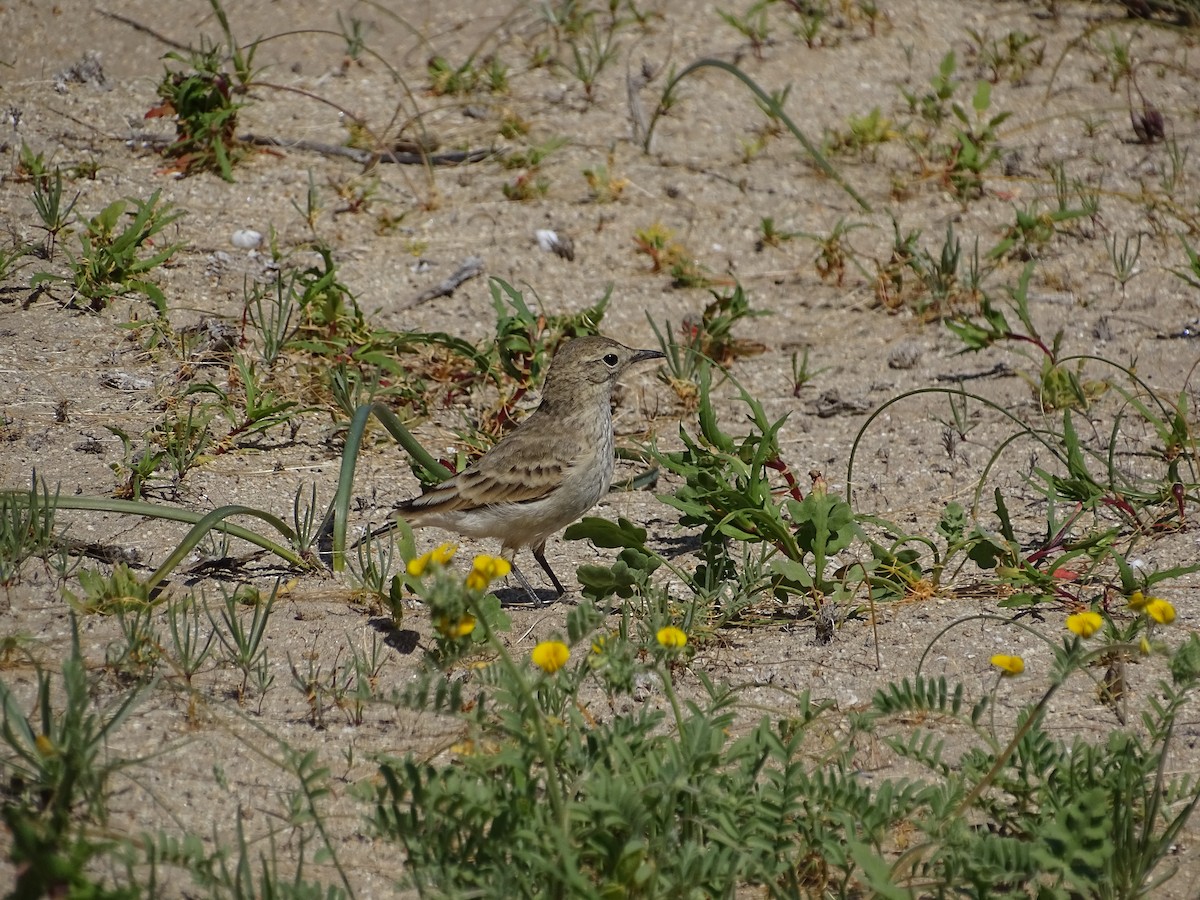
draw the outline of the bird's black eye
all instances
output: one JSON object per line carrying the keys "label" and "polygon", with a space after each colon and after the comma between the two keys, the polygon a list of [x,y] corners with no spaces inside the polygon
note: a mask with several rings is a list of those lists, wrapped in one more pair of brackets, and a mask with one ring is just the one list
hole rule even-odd
{"label": "bird's black eye", "polygon": [[614,353],[608,353],[603,357],[603,361],[610,367],[615,367],[619,361],[618,355]]}

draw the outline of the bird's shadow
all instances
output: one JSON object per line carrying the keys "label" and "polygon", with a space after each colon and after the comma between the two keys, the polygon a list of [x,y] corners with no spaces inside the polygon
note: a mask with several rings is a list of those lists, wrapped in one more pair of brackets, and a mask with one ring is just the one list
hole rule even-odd
{"label": "bird's shadow", "polygon": [[411,629],[398,628],[390,618],[380,616],[369,619],[369,624],[382,634],[384,643],[403,655],[410,655],[418,648],[420,641],[420,633]]}
{"label": "bird's shadow", "polygon": [[492,592],[500,602],[501,607],[505,609],[544,609],[563,599],[552,589],[534,589],[536,601],[525,588],[517,586],[497,589]]}

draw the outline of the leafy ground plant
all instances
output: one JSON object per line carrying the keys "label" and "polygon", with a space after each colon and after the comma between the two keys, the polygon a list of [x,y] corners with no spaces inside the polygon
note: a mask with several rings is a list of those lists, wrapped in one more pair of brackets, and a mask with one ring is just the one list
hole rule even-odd
{"label": "leafy ground plant", "polygon": [[[179,245],[170,244],[146,255],[146,248],[153,245],[153,239],[183,215],[183,211],[175,211],[170,203],[160,204],[160,191],[156,191],[144,201],[134,199],[116,200],[87,222],[79,237],[78,252],[67,251],[69,276],[40,271],[30,280],[33,287],[45,283],[66,283],[73,291],[68,303],[97,311],[104,308],[114,297],[137,292],[149,299],[160,313],[166,313],[166,299],[161,289],[146,277],[167,261],[179,250]],[[127,213],[132,217],[127,225],[124,220]]]}
{"label": "leafy ground plant", "polygon": [[[147,118],[172,117],[176,125],[176,139],[164,148],[163,155],[174,161],[170,169],[186,175],[201,171],[214,171],[227,181],[233,181],[233,166],[247,153],[247,147],[235,136],[239,112],[244,104],[234,99],[235,93],[245,94],[253,77],[253,61],[257,44],[251,45],[248,52],[243,51],[233,35],[225,12],[219,0],[209,0],[224,33],[225,43],[208,45],[203,37],[200,48],[182,52],[172,51],[165,57],[184,67],[179,71],[167,69],[157,88],[160,103],[145,114]],[[224,69],[227,57],[232,59],[234,70],[233,75]]]}
{"label": "leafy ground plant", "polygon": [[[852,736],[817,760],[806,748],[821,731],[825,711],[805,694],[791,698],[794,713],[775,722],[767,718],[732,739],[740,693],[705,682],[707,701],[681,702],[674,684],[693,645],[684,629],[669,624],[653,631],[625,616],[614,630],[589,602],[571,611],[565,635],[547,637],[520,660],[506,650],[480,600],[493,572],[489,558],[478,558],[464,583],[442,563],[423,556],[408,571],[433,581],[421,594],[431,602],[443,643],[405,703],[458,717],[466,730],[450,764],[381,756],[380,782],[362,792],[375,803],[372,820],[379,839],[396,842],[405,852],[413,888],[437,896],[501,887],[518,896],[611,894],[658,896],[671,889],[726,896],[742,884],[760,884],[769,895],[906,896],[930,883],[969,892],[1011,884],[998,895],[1024,898],[1033,884],[1046,896],[1134,897],[1171,876],[1161,864],[1200,800],[1200,787],[1192,776],[1167,777],[1164,770],[1175,723],[1200,679],[1200,641],[1194,635],[1172,650],[1154,642],[1155,628],[1173,618],[1166,600],[1144,600],[1133,628],[1144,632],[1143,650],[1115,635],[1092,650],[1084,643],[1100,630],[1101,616],[1073,616],[1061,647],[1025,626],[1053,649],[1048,688],[1006,725],[997,724],[996,695],[1026,667],[1020,656],[996,654],[993,689],[971,705],[962,686],[918,674],[879,692],[868,711],[855,716]],[[1145,736],[1121,729],[1096,742],[1055,740],[1046,732],[1046,708],[1064,683],[1112,654],[1160,653],[1170,672],[1144,714]],[[891,779],[869,786],[853,773],[854,746],[871,735],[927,771],[926,777]],[[648,678],[657,700],[626,715],[588,716],[577,699],[586,688],[597,689],[613,706]],[[953,722],[975,735],[968,750],[952,763],[940,733]],[[470,646],[486,656],[469,684],[452,674]],[[911,827],[923,837],[897,853],[892,836]]]}

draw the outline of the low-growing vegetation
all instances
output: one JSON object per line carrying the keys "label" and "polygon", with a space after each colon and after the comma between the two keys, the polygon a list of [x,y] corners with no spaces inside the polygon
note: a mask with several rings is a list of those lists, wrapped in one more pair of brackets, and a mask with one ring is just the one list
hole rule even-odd
{"label": "low-growing vegetation", "polygon": [[[210,30],[138,76],[154,90],[153,106],[115,110],[174,131],[84,152],[42,123],[20,131],[0,191],[15,221],[0,255],[0,331],[23,346],[3,356],[0,473],[0,871],[9,897],[354,897],[402,891],[433,897],[1189,897],[1200,883],[1194,722],[1200,675],[1194,527],[1200,507],[1194,305],[1200,284],[1200,197],[1189,175],[1197,14],[1190,4],[986,3],[1009,14],[998,32],[946,15],[931,48],[908,44],[916,3],[759,1],[698,13],[678,2],[517,3],[505,19],[439,29],[386,7],[347,6],[329,23],[245,38],[240,11],[209,0]],[[469,465],[523,418],[564,341],[626,331],[663,351],[662,365],[619,397],[616,492],[550,546],[575,562],[570,602],[530,609],[492,548],[385,524],[392,503]],[[266,133],[298,120],[317,133],[333,109],[341,133],[334,143]],[[795,85],[797,53],[828,79],[829,103]],[[683,53],[663,37],[685,26],[707,35]],[[151,41],[161,26],[106,16]],[[240,190],[268,217],[249,229]],[[91,90],[79,66],[62,90]],[[32,109],[32,82],[12,89]]]}

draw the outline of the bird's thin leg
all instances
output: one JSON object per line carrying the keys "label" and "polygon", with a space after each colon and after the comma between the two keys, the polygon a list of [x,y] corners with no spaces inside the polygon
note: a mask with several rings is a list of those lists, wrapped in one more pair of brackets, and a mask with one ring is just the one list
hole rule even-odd
{"label": "bird's thin leg", "polygon": [[512,574],[515,576],[535,606],[545,606],[530,583],[517,566],[513,563],[511,567]]}
{"label": "bird's thin leg", "polygon": [[556,600],[560,599],[566,592],[563,586],[551,568],[546,559],[544,551],[545,549],[545,541],[532,548],[533,556],[551,580],[557,591]]}

